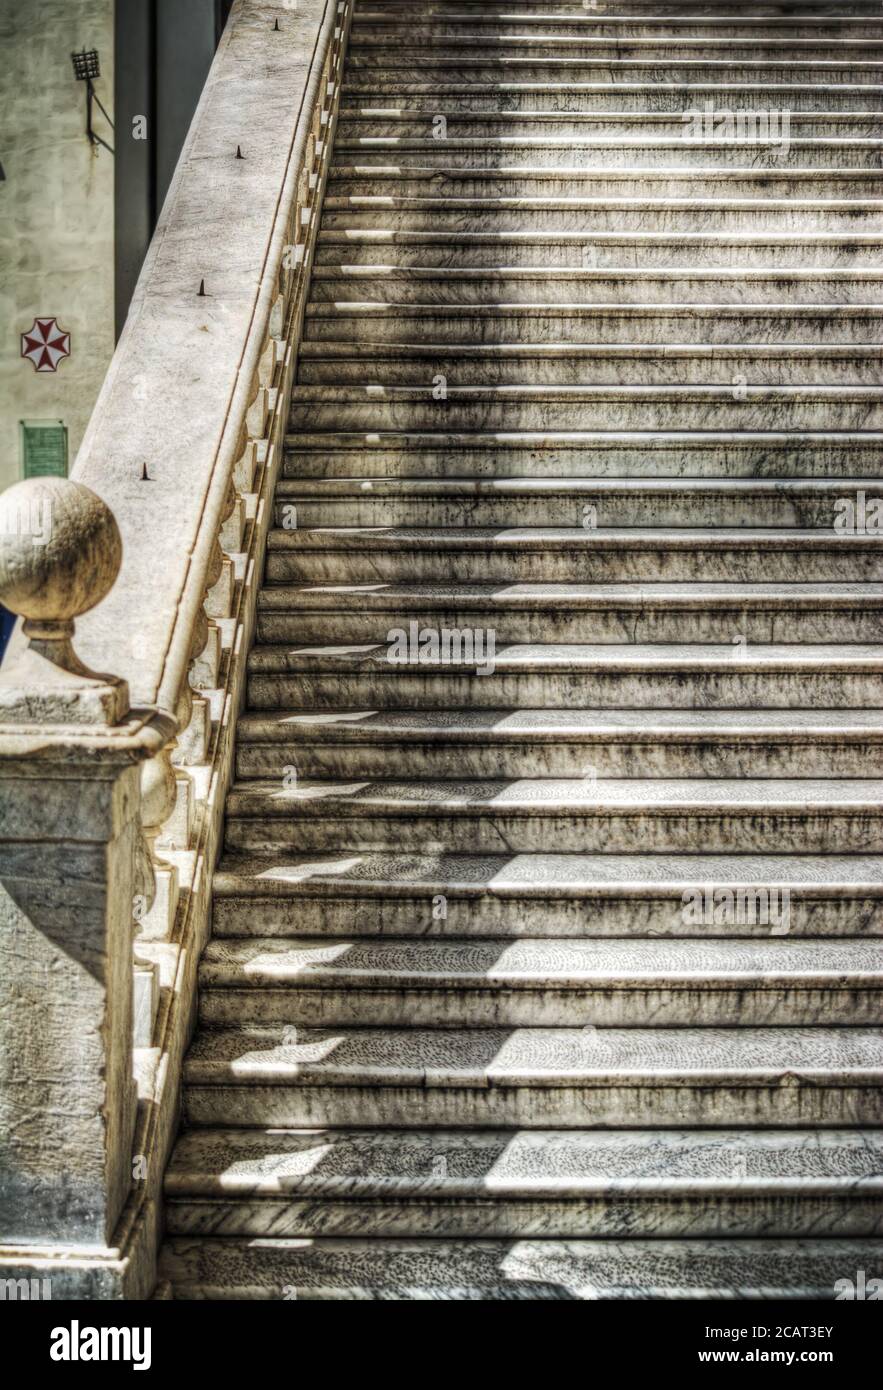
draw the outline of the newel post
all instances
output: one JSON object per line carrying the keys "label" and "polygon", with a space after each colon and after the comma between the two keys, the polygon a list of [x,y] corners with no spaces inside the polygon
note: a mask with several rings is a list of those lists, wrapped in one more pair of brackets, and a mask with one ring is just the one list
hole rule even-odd
{"label": "newel post", "polygon": [[73,649],[74,619],[100,602],[115,582],[123,556],[120,535],[110,510],[91,490],[70,480],[46,478],[19,483],[0,496],[0,601],[25,619],[0,672],[0,1277],[40,1256],[59,1269],[66,1297],[96,1297],[95,1267],[112,1244],[132,1183],[132,1140],[137,1100],[133,1078],[133,905],[145,859],[140,820],[140,763],[163,746],[172,731],[153,711],[131,711],[125,681],[86,669]]}

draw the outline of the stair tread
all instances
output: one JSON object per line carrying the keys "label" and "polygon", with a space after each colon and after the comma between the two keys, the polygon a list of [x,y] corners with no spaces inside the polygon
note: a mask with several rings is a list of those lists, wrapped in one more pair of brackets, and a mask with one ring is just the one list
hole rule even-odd
{"label": "stair tread", "polygon": [[[869,357],[873,359],[883,356],[883,345],[854,343],[828,343],[820,344],[740,342],[713,344],[532,342],[491,343],[469,342],[433,342],[393,343],[378,341],[361,341],[356,348],[351,340],[305,340],[301,346],[300,355],[312,358],[377,356],[398,359],[412,354],[460,356],[563,357],[727,357],[733,354],[764,356],[795,355],[810,357]],[[840,308],[849,308],[854,306],[832,306]]]}
{"label": "stair tread", "polygon": [[823,1086],[851,1081],[861,1084],[883,1085],[883,1037],[879,1030],[863,1028],[683,1028],[679,1029],[509,1028],[451,1029],[390,1028],[324,1029],[242,1026],[198,1031],[185,1062],[185,1081],[191,1084],[284,1084],[344,1086],[502,1087],[625,1084],[688,1087],[725,1080],[730,1086],[777,1085],[797,1079]]}
{"label": "stair tread", "polygon": [[176,1297],[290,1297],[293,1288],[301,1300],[332,1298],[589,1300],[706,1298],[831,1299],[846,1287],[855,1298],[856,1272],[877,1267],[883,1253],[880,1239],[809,1238],[801,1239],[471,1239],[229,1239],[222,1242],[185,1236],[167,1241],[162,1270],[175,1281]]}
{"label": "stair tread", "polygon": [[797,528],[654,527],[472,527],[329,526],[300,528],[294,531],[275,528],[268,533],[270,550],[367,550],[388,548],[424,550],[463,549],[476,550],[537,549],[545,551],[648,549],[656,547],[687,549],[797,549],[801,551],[833,548],[879,547],[879,535]]}
{"label": "stair tread", "polygon": [[883,584],[868,582],[757,583],[692,581],[678,582],[644,581],[640,583],[492,583],[356,582],[342,583],[305,583],[264,586],[259,597],[259,608],[266,612],[340,611],[401,611],[404,604],[409,614],[434,611],[447,604],[489,612],[500,611],[554,610],[558,607],[592,609],[620,606],[641,611],[656,604],[670,608],[746,607],[802,610],[883,606]]}
{"label": "stair tread", "polygon": [[235,783],[228,793],[228,817],[361,814],[474,815],[483,813],[599,815],[608,810],[643,815],[659,811],[696,810],[705,814],[750,814],[773,808],[818,816],[841,809],[874,813],[883,799],[883,778],[840,779],[680,778],[569,778],[473,779],[361,779],[355,782],[329,778],[300,779],[295,787],[284,787],[279,779]]}
{"label": "stair tread", "polygon": [[883,492],[883,478],[751,477],[745,478],[683,477],[607,477],[559,478],[554,476],[474,478],[463,476],[440,478],[409,478],[371,477],[316,479],[285,478],[279,482],[282,493],[360,495],[375,491],[389,493],[443,495],[498,493],[543,494],[547,493],[584,494],[625,493],[679,495],[693,492],[711,494],[806,495],[839,498],[845,493],[870,490],[878,486]]}
{"label": "stair tread", "polygon": [[[554,111],[536,107],[515,111],[504,109],[460,109],[447,116],[448,125],[480,121],[502,124],[534,121],[544,123],[571,122],[584,125],[621,123],[627,125],[644,124],[648,125],[671,124],[683,129],[682,111],[636,110],[612,110]],[[393,122],[426,119],[427,113],[418,106],[391,106],[342,103],[339,109],[339,122]],[[808,124],[829,124],[835,127],[842,123],[876,122],[881,118],[880,110],[858,105],[852,110],[837,110],[821,108],[817,110],[797,110],[790,113],[790,126]]]}
{"label": "stair tread", "polygon": [[[753,71],[766,70],[774,73],[780,70],[790,75],[797,69],[809,71],[822,77],[834,73],[878,75],[883,64],[877,59],[817,59],[809,57],[796,60],[777,59],[715,58],[677,59],[675,66],[688,71],[699,69],[726,71],[735,67]],[[464,68],[501,67],[554,67],[575,66],[627,72],[655,66],[654,58],[579,58],[572,55],[557,58],[544,55],[539,58],[488,51],[488,44],[477,38],[471,45],[482,49],[482,56],[478,58],[458,58],[457,66]],[[395,48],[395,54],[382,64],[373,65],[360,60],[359,54],[351,54],[349,63],[348,84],[351,88],[361,73],[375,79],[381,74],[449,66],[451,60],[442,52],[423,58],[410,54],[408,43],[398,43]]]}
{"label": "stair tread", "polygon": [[[622,670],[671,669],[722,671],[762,669],[785,671],[799,669],[883,670],[883,644],[748,644],[736,665],[733,645],[701,644],[526,644],[507,644],[495,653],[495,669],[509,671],[554,670],[579,672],[606,668]],[[375,644],[350,643],[340,646],[307,646],[292,648],[282,645],[256,645],[249,656],[250,671],[334,672],[347,671],[395,671],[388,661],[386,649]],[[418,670],[451,671],[451,667],[441,663],[422,662]]]}
{"label": "stair tread", "polygon": [[[659,24],[667,27],[685,23],[711,27],[734,24],[775,28],[796,24],[841,25],[874,23],[863,17],[831,13],[812,16],[805,14],[796,20],[793,14],[784,15],[764,14],[751,16],[744,13],[713,16],[706,11],[697,17],[662,14],[654,16],[641,13],[631,15],[617,11],[592,14],[575,4],[569,11],[565,6],[544,8],[535,0],[524,0],[524,8],[513,16],[511,4],[496,0],[493,8],[470,8],[468,4],[454,5],[451,9],[435,4],[424,8],[424,13],[440,22],[467,21],[478,23],[497,23],[502,20],[513,20],[518,23],[544,23],[556,20],[593,27],[615,23]],[[356,6],[353,30],[376,23],[397,25],[398,21],[394,8],[378,3],[375,9],[368,10]]]}
{"label": "stair tread", "polygon": [[[453,196],[436,194],[406,195],[355,194],[343,195],[329,192],[324,201],[326,207],[332,210],[349,207],[374,209],[387,213],[403,206],[442,210],[451,207],[486,208],[559,208],[656,211],[677,210],[696,212],[725,209],[740,211],[809,210],[823,212],[849,212],[853,217],[863,212],[879,212],[883,205],[883,200],[864,196],[860,198],[835,198],[818,196],[808,199],[734,196],[713,198],[707,197],[664,197],[646,194],[641,197],[605,195],[588,196],[490,195]],[[430,169],[428,174],[439,175],[439,169]]]}
{"label": "stair tread", "polygon": [[[883,961],[878,943],[872,940],[783,940],[783,931],[769,940],[621,939],[492,939],[337,939],[323,944],[309,939],[249,938],[210,941],[202,957],[199,972],[200,990],[325,987],[359,990],[539,988],[551,990],[583,990],[588,984],[610,988],[646,987],[714,989],[726,984],[778,991],[798,983],[820,989],[883,987]],[[773,905],[774,926],[779,908]]]}
{"label": "stair tread", "polygon": [[344,891],[353,895],[431,896],[443,890],[453,896],[495,895],[546,899],[557,896],[622,894],[635,897],[654,892],[680,899],[683,891],[711,883],[719,888],[774,887],[831,897],[853,887],[874,896],[883,896],[883,855],[727,854],[564,854],[532,853],[486,855],[378,852],[342,846],[337,853],[287,854],[284,859],[224,853],[214,879],[215,896],[327,896]]}
{"label": "stair tread", "polygon": [[[408,33],[434,36],[435,29],[455,23],[472,24],[565,24],[590,31],[624,23],[643,28],[657,27],[677,29],[678,25],[689,25],[693,28],[745,27],[751,32],[770,30],[774,33],[784,28],[825,27],[848,32],[850,25],[859,25],[873,33],[880,32],[872,17],[831,13],[798,15],[765,13],[760,15],[728,14],[714,16],[706,10],[693,16],[608,13],[599,9],[594,15],[585,9],[544,9],[535,4],[533,9],[513,14],[510,7],[480,11],[464,7],[459,10],[432,9],[415,18]],[[397,27],[396,16],[381,8],[371,12],[356,10],[352,28],[352,40],[361,44],[368,42],[362,31],[371,36],[373,26]]]}
{"label": "stair tread", "polygon": [[883,737],[883,709],[707,709],[467,709],[370,711],[339,708],[332,710],[287,710],[276,713],[243,713],[237,726],[239,740],[289,740],[293,737],[333,742],[384,739],[400,741],[465,739],[482,743],[511,740],[591,739],[621,738],[656,742],[701,737],[720,740],[874,738]]}
{"label": "stair tread", "polygon": [[661,1194],[702,1190],[752,1192],[856,1189],[877,1191],[883,1184],[883,1139],[875,1132],[742,1130],[716,1131],[547,1131],[321,1130],[317,1131],[209,1129],[185,1132],[175,1146],[165,1180],[166,1198],[252,1197],[303,1194],[333,1197],[468,1197],[573,1195],[575,1199],[619,1191]]}
{"label": "stair tread", "polygon": [[[430,91],[434,93],[461,93],[472,97],[486,93],[497,96],[513,88],[526,87],[532,91],[587,91],[610,95],[612,83],[604,82],[567,84],[545,80],[523,84],[511,83],[493,83],[483,80],[473,83],[450,81],[411,82],[390,74],[372,88],[367,81],[356,83],[345,79],[341,91],[350,98],[356,90],[364,97],[366,91],[388,100],[398,94],[412,95]],[[669,92],[688,96],[699,90],[763,92],[769,94],[769,83],[760,81],[743,84],[722,79],[716,75],[717,79],[703,79],[697,82],[683,79],[652,81],[616,82],[614,94],[619,97],[630,90],[648,95]],[[821,81],[816,83],[784,82],[776,84],[776,91],[806,92],[808,84],[821,100],[826,96],[848,93],[858,102],[879,92],[879,86],[871,82],[846,83]],[[365,78],[372,76],[369,70],[365,70]],[[375,80],[381,73],[374,71]]]}
{"label": "stair tread", "polygon": [[[422,33],[418,25],[409,28],[406,41],[395,44],[396,55],[412,50],[421,51],[434,44],[436,56],[450,48],[478,49],[484,56],[489,50],[489,41],[501,48],[559,45],[564,49],[575,47],[615,51],[618,56],[623,48],[667,47],[677,53],[700,46],[714,55],[725,54],[735,45],[758,50],[763,55],[768,51],[796,49],[798,55],[817,48],[835,55],[856,48],[874,55],[883,47],[883,40],[868,35],[837,37],[780,36],[768,34],[724,38],[686,35],[666,36],[648,36],[583,34],[574,36],[542,31],[519,35],[455,32],[443,35]],[[387,43],[386,36],[371,38],[354,33],[349,50],[354,58],[366,57],[365,51]],[[836,57],[824,63],[827,68],[840,58]]]}
{"label": "stair tread", "polygon": [[[611,248],[644,251],[658,248],[669,251],[691,250],[704,251],[732,247],[736,252],[753,251],[760,247],[773,251],[823,250],[833,252],[844,250],[853,251],[866,248],[879,249],[883,239],[878,232],[855,232],[836,237],[800,230],[788,235],[760,228],[753,237],[731,232],[697,231],[631,231],[601,232],[590,229],[571,231],[565,228],[551,229],[546,234],[521,228],[477,231],[447,231],[441,228],[416,231],[388,226],[363,227],[356,226],[333,228],[319,234],[317,243],[319,251],[339,248],[343,256],[347,247],[377,249],[378,254],[385,248],[418,247],[435,248],[458,251],[480,246],[507,248],[560,246],[578,251]],[[816,268],[816,274],[824,271],[824,266]]]}
{"label": "stair tread", "polygon": [[[365,431],[356,430],[340,431],[291,432],[285,435],[285,448],[327,449],[357,445],[361,448],[386,449],[390,448],[413,449],[420,444],[430,447],[449,445],[462,448],[543,446],[548,445],[583,447],[636,443],[648,448],[675,443],[697,448],[728,444],[746,447],[754,443],[768,444],[781,443],[838,445],[879,448],[883,442],[883,430],[845,430],[835,431],[778,429],[760,430],[581,430],[561,431],[517,430],[488,432],[441,430],[389,429]],[[276,495],[284,496],[301,491],[307,482],[313,485],[320,480],[280,478]],[[584,479],[585,488],[601,486],[602,478]],[[679,490],[684,491],[684,482],[681,478]],[[390,485],[400,480],[391,478]],[[328,478],[329,485],[337,480]]]}
{"label": "stair tread", "polygon": [[[478,10],[464,6],[450,10],[436,6],[424,11],[423,27],[431,20],[438,24],[468,22],[477,24],[510,21],[522,24],[564,22],[589,28],[624,23],[673,27],[682,24],[714,28],[722,25],[770,28],[822,25],[838,28],[852,24],[873,25],[873,19],[855,15],[824,14],[812,16],[805,14],[801,16],[766,14],[752,16],[727,14],[715,17],[706,12],[694,17],[681,16],[633,14],[600,12],[594,14],[578,8],[543,8],[535,2],[531,8],[513,14],[511,6],[500,4],[496,9]],[[397,25],[395,13],[379,4],[376,10],[367,11],[357,7],[353,24],[353,35],[376,24]],[[410,32],[421,27],[416,21]]]}
{"label": "stair tread", "polygon": [[716,316],[726,311],[731,316],[843,318],[874,318],[883,315],[883,303],[849,304],[822,303],[814,305],[805,304],[754,302],[690,303],[679,301],[670,303],[598,302],[523,302],[519,301],[457,304],[424,302],[403,304],[382,300],[351,300],[313,301],[306,305],[307,317],[344,317],[355,314],[383,315],[406,319],[412,317],[541,316],[545,317],[578,316],[594,317],[605,312],[615,312],[617,317],[694,317],[699,314]]}
{"label": "stair tread", "polygon": [[[446,383],[442,408],[446,402],[495,400],[580,401],[606,400],[628,402],[635,400],[668,401],[733,402],[733,387],[719,384],[668,385],[655,383],[551,385],[508,384],[461,385]],[[297,385],[293,391],[292,403],[329,401],[388,402],[394,404],[405,401],[432,402],[437,399],[432,385],[384,385],[372,383]],[[757,383],[745,385],[740,400],[776,403],[782,401],[880,402],[883,398],[883,387],[858,385],[802,385]]]}
{"label": "stair tread", "polygon": [[737,183],[742,180],[752,181],[764,176],[797,183],[854,182],[879,183],[883,175],[881,168],[864,166],[812,167],[805,166],[771,170],[765,166],[751,165],[731,167],[714,164],[699,167],[655,166],[651,169],[637,168],[587,169],[581,166],[502,166],[495,164],[485,169],[474,169],[456,165],[380,164],[335,163],[330,166],[329,179],[333,181],[367,175],[376,179],[408,181],[414,179],[463,178],[474,180],[482,176],[512,180],[543,179],[571,182],[596,180],[633,182],[670,179],[691,182],[715,181]]}
{"label": "stair tread", "polygon": [[[585,140],[569,137],[514,135],[448,136],[443,140],[406,135],[366,135],[337,140],[336,150],[349,153],[381,153],[388,150],[422,153],[443,148],[446,156],[455,151],[498,151],[550,149],[571,152],[575,150],[598,151],[634,150],[643,153],[689,149],[705,154],[727,149],[757,148],[757,141],[751,138],[716,138],[652,137],[647,139],[624,136],[599,136]],[[841,152],[845,155],[881,150],[881,138],[876,136],[833,135],[829,136],[789,136],[789,148],[796,151],[813,150]],[[579,165],[583,171],[595,167]],[[652,166],[652,173],[657,174],[657,166]]]}

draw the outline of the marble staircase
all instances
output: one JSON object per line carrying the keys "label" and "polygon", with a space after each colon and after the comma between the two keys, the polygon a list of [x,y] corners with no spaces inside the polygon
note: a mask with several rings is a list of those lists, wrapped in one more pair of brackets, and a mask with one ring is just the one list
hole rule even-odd
{"label": "marble staircase", "polygon": [[[213,935],[200,964],[199,1024],[184,1067],[183,1127],[167,1171],[163,1273],[178,1299],[832,1297],[838,1280],[883,1274],[883,666],[880,463],[883,434],[883,17],[877,2],[665,0],[357,0],[257,621],[213,905]],[[394,658],[392,633],[408,634],[407,660]]]}

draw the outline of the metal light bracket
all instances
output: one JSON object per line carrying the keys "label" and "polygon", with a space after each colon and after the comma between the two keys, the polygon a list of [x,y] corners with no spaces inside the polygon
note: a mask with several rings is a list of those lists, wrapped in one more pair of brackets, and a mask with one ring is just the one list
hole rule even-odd
{"label": "metal light bracket", "polygon": [[94,88],[94,79],[100,76],[100,62],[97,50],[93,49],[87,51],[85,47],[80,53],[74,52],[71,55],[76,80],[86,82],[87,113],[86,120],[86,135],[93,146],[102,146],[114,155],[114,148],[93,130],[93,103],[97,105],[111,129],[115,129],[113,123]]}

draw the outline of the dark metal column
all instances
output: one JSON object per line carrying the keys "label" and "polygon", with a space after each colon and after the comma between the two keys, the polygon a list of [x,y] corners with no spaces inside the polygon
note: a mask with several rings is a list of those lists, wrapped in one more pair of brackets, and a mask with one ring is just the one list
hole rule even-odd
{"label": "dark metal column", "polygon": [[188,0],[188,4],[181,4],[181,0],[156,0],[156,31],[157,157],[157,210],[161,209],[214,55],[216,44],[216,0]]}
{"label": "dark metal column", "polygon": [[[117,337],[121,332],[142,263],[231,6],[230,0],[115,0],[115,109],[116,143],[115,234],[116,241],[115,320]],[[144,131],[140,122],[146,118],[146,139],[136,138]]]}
{"label": "dark metal column", "polygon": [[[156,129],[155,124],[155,0],[116,0],[115,12],[115,329],[119,337],[156,219],[155,172]],[[135,138],[141,131],[140,118],[146,118],[146,139]]]}

